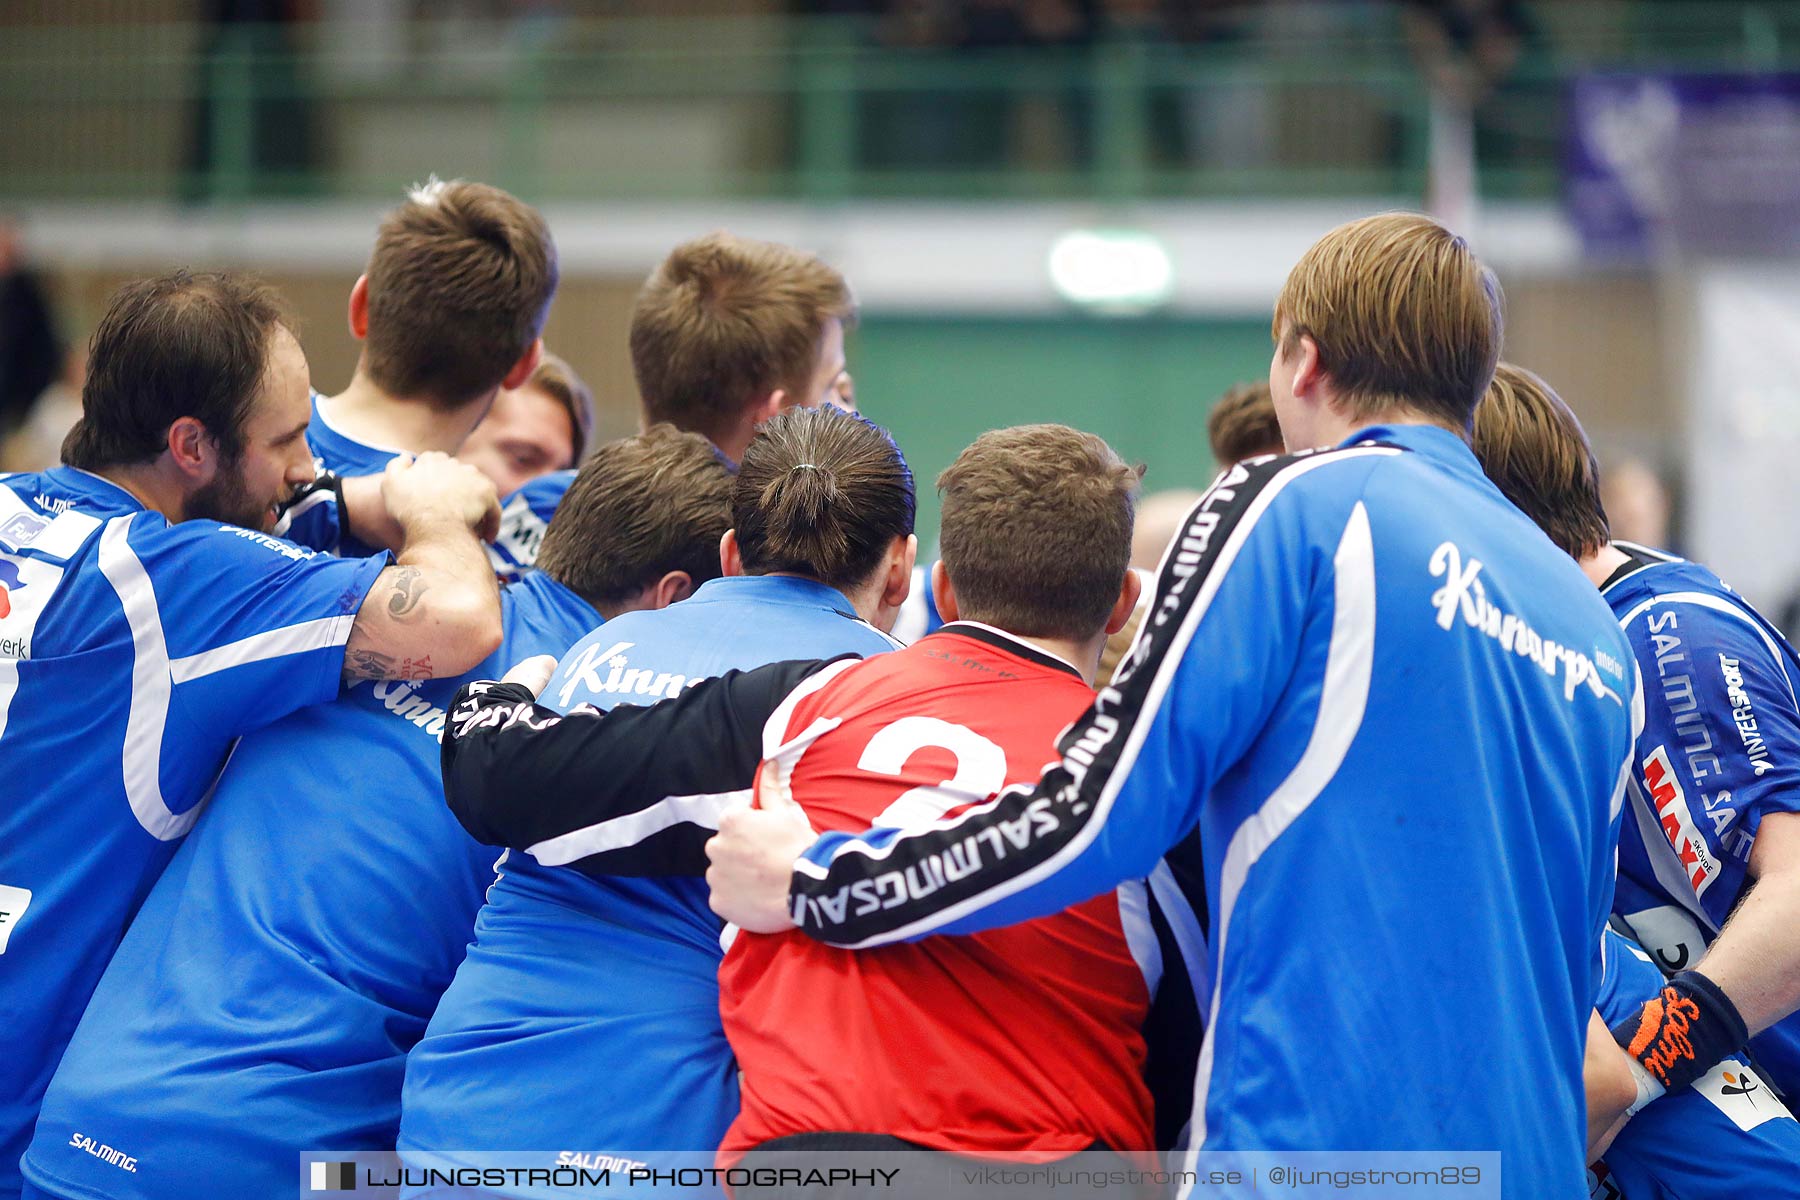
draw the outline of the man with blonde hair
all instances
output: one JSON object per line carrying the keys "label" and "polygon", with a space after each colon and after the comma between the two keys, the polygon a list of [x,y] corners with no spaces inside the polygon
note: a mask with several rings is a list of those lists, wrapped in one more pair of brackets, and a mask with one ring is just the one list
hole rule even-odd
{"label": "man with blonde hair", "polygon": [[[1611,888],[1609,838],[1641,700],[1625,639],[1584,577],[1484,477],[1465,439],[1501,347],[1499,287],[1461,239],[1425,217],[1391,213],[1333,229],[1300,260],[1276,304],[1270,386],[1286,446],[1330,449],[1237,465],[1208,491],[1162,566],[1143,633],[1111,684],[1059,742],[1063,757],[1043,778],[958,817],[916,830],[815,834],[791,808],[729,812],[710,846],[713,906],[749,932],[793,930],[851,949],[992,928],[1053,912],[1153,870],[1161,854],[1198,830],[1209,884],[1212,990],[1195,1086],[1189,1150],[1498,1151],[1506,1197],[1584,1196],[1583,1046],[1594,986],[1592,960]],[[1475,1159],[1435,1156],[1490,1178]],[[1476,1005],[1447,1003],[1447,986]]]}

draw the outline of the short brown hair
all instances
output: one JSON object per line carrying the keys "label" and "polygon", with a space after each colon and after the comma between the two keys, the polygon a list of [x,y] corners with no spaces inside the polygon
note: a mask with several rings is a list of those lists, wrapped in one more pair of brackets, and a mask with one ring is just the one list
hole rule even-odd
{"label": "short brown hair", "polygon": [[1302,336],[1310,336],[1317,346],[1321,367],[1335,384],[1339,401],[1353,416],[1368,418],[1397,407],[1410,408],[1465,432],[1493,373],[1502,341],[1502,297],[1497,279],[1473,254],[1466,241],[1425,216],[1392,212],[1358,220],[1332,230],[1305,253],[1289,275],[1275,306],[1273,331],[1283,356],[1291,354]]}
{"label": "short brown hair", "polygon": [[365,368],[371,381],[392,395],[425,397],[442,408],[455,408],[497,386],[541,332],[558,280],[557,255],[548,227],[537,210],[498,188],[478,183],[434,180],[416,189],[381,224],[366,273],[368,310]]}
{"label": "short brown hair", "polygon": [[719,541],[729,525],[731,478],[729,467],[705,438],[657,426],[640,435],[598,446],[572,483],[547,528],[536,567],[596,605],[622,602],[671,571],[685,571],[697,585],[720,575]]}
{"label": "short brown hair", "polygon": [[895,538],[912,534],[915,514],[914,478],[901,452],[888,433],[863,417],[829,405],[814,409],[789,408],[761,427],[744,454],[732,492],[732,521],[746,574],[794,572],[844,590],[868,579]]}
{"label": "short brown hair", "polygon": [[1268,382],[1263,380],[1238,384],[1226,392],[1214,405],[1207,418],[1207,430],[1210,444],[1217,466],[1224,468],[1253,457],[1282,453],[1285,449]]}
{"label": "short brown hair", "polygon": [[1037,424],[991,431],[976,439],[940,476],[942,557],[962,615],[1023,636],[1087,639],[1102,629],[1117,599],[1129,564],[1134,517],[1134,495],[1142,472],[1125,464],[1102,438],[1061,425]]}
{"label": "short brown hair", "polygon": [[541,391],[557,402],[569,417],[572,435],[572,464],[579,464],[585,455],[595,419],[594,399],[591,390],[568,362],[546,350],[526,385]]}
{"label": "short brown hair", "polygon": [[1557,546],[1579,561],[1600,551],[1609,541],[1609,525],[1600,495],[1598,466],[1582,427],[1572,411],[1542,379],[1521,368],[1501,362],[1475,416],[1473,449],[1488,476],[1508,500],[1534,521]]}
{"label": "short brown hair", "polygon": [[82,398],[83,414],[62,442],[62,459],[71,466],[91,470],[155,460],[167,447],[168,429],[186,415],[202,422],[227,463],[235,462],[243,451],[242,430],[264,382],[277,327],[292,329],[292,320],[277,293],[253,277],[233,272],[198,273],[181,270],[128,283],[115,291],[91,339]]}
{"label": "short brown hair", "polygon": [[743,239],[720,231],[677,246],[649,278],[636,300],[628,339],[646,424],[665,422],[713,437],[732,427],[748,405],[781,387],[796,395],[810,380],[828,319],[853,323],[856,306],[845,278],[818,258],[787,246]]}

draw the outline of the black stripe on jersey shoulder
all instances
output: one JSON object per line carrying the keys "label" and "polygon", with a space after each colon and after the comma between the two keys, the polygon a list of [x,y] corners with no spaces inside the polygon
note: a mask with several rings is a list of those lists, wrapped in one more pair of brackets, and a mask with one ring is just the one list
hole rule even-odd
{"label": "black stripe on jersey shoulder", "polygon": [[1115,671],[1114,688],[1123,688],[1140,675],[1147,663],[1165,658],[1169,642],[1177,637],[1196,596],[1204,590],[1208,577],[1235,559],[1234,535],[1246,524],[1253,524],[1290,480],[1319,468],[1323,461],[1364,457],[1370,449],[1404,453],[1407,448],[1389,442],[1371,441],[1348,446],[1265,457],[1237,464],[1222,473],[1189,512],[1158,567],[1150,602],[1136,642]]}
{"label": "black stripe on jersey shoulder", "polygon": [[1056,671],[1060,671],[1081,679],[1080,672],[1069,663],[1043,651],[1021,638],[971,622],[958,621],[948,623],[919,640],[920,643],[948,634],[964,637],[990,646],[1010,655]]}
{"label": "black stripe on jersey shoulder", "polygon": [[1600,590],[1603,596],[1614,587],[1643,570],[1653,566],[1686,561],[1676,556],[1635,543],[1614,539],[1612,546],[1627,556],[1628,562],[1623,564],[1601,584]]}

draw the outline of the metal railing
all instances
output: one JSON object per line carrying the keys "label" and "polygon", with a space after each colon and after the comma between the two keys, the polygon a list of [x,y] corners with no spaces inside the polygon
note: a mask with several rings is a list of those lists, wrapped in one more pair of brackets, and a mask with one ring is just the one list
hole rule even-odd
{"label": "metal railing", "polygon": [[[462,24],[8,28],[0,34],[0,197],[141,197],[227,202],[274,198],[390,196],[401,183],[430,171],[488,178],[534,199],[739,197],[793,199],[1129,198],[1354,194],[1418,196],[1426,184],[1428,88],[1395,10],[1373,1],[1296,9],[1214,44],[1169,43],[1112,29],[1077,47],[973,51],[896,45],[870,22],[840,19],[630,20]],[[1576,72],[1614,68],[1769,71],[1800,65],[1800,2],[1635,5],[1571,3],[1537,6],[1539,29],[1510,73],[1474,111],[1482,190],[1492,195],[1550,195],[1556,187],[1564,83]]]}

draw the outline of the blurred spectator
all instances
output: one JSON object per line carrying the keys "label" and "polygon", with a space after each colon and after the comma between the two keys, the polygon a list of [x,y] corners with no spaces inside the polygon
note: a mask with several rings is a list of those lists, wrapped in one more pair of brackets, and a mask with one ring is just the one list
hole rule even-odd
{"label": "blurred spectator", "polygon": [[1601,471],[1600,484],[1602,505],[1608,518],[1613,538],[1657,549],[1666,549],[1672,544],[1670,522],[1672,506],[1668,490],[1658,472],[1639,458],[1624,456],[1610,462]]}
{"label": "blurred spectator", "polygon": [[1208,437],[1215,460],[1221,470],[1249,458],[1283,453],[1285,449],[1267,380],[1239,384],[1228,391],[1214,405],[1207,419]]}
{"label": "blurred spectator", "polygon": [[11,223],[0,218],[0,437],[24,419],[36,399],[57,377],[63,356],[53,314],[40,278],[25,261],[17,230]]}
{"label": "blurred spectator", "polygon": [[61,445],[82,412],[81,394],[85,378],[86,358],[84,348],[71,348],[64,357],[62,374],[39,394],[23,421],[11,435],[0,439],[0,473],[41,471],[57,466],[61,461]]}
{"label": "blurred spectator", "polygon": [[519,389],[499,391],[491,408],[457,451],[457,457],[477,467],[493,481],[500,496],[509,496],[530,480],[578,465],[585,454],[595,417],[592,392],[565,360],[546,352],[537,368]]}
{"label": "blurred spectator", "polygon": [[1154,590],[1154,574],[1166,549],[1184,527],[1186,517],[1203,494],[1196,490],[1172,489],[1151,494],[1140,499],[1135,515],[1130,566],[1144,576],[1139,603],[1126,625],[1106,641],[1095,683],[1102,687],[1110,680],[1117,665],[1136,637],[1150,596]]}
{"label": "blurred spectator", "polygon": [[[1006,88],[923,86],[914,90],[868,93],[864,99],[862,147],[869,166],[879,169],[937,168],[995,171],[1021,161],[1067,165],[1087,159],[1090,115],[1085,88],[1024,96]],[[965,70],[970,55],[1000,55],[1021,50],[1048,52],[1077,50],[1091,43],[1096,31],[1097,0],[888,0],[879,7],[876,39],[887,47],[912,52],[924,76],[938,69]],[[827,2],[831,11],[845,11],[844,4]]]}
{"label": "blurred spectator", "polygon": [[1114,10],[1157,7],[1167,35],[1186,45],[1200,59],[1200,83],[1183,91],[1180,101],[1181,126],[1189,164],[1215,169],[1242,169],[1267,166],[1272,158],[1274,94],[1258,61],[1238,49],[1246,40],[1263,5],[1262,0],[1168,0],[1156,6],[1149,0],[1111,0]]}
{"label": "blurred spectator", "polygon": [[1138,504],[1134,527],[1130,565],[1138,570],[1155,571],[1164,551],[1182,528],[1187,515],[1203,494],[1197,490],[1172,489],[1154,493],[1142,498]]}
{"label": "blurred spectator", "polygon": [[1402,0],[1403,21],[1416,59],[1436,97],[1461,112],[1472,125],[1472,152],[1483,165],[1514,166],[1526,161],[1553,161],[1560,144],[1562,125],[1556,117],[1557,95],[1555,87],[1523,69],[1529,60],[1542,58],[1546,46],[1524,0]]}
{"label": "blurred spectator", "polygon": [[[251,178],[227,181],[245,193],[292,194],[306,190],[316,155],[309,86],[300,73],[291,30],[306,7],[302,0],[207,0],[201,7],[205,30],[200,85],[188,154],[187,197],[195,200],[213,197],[222,167],[237,166],[250,173]],[[220,162],[219,151],[232,140],[219,137],[222,123],[228,130],[240,103],[249,126],[246,160],[240,163]]]}

